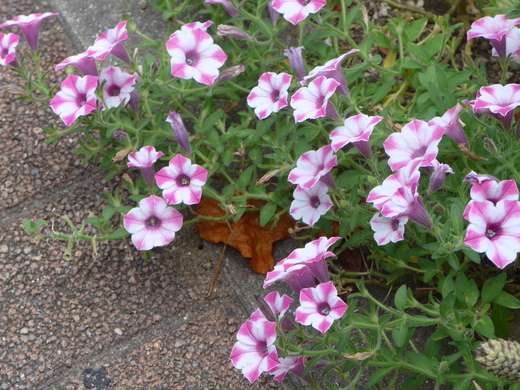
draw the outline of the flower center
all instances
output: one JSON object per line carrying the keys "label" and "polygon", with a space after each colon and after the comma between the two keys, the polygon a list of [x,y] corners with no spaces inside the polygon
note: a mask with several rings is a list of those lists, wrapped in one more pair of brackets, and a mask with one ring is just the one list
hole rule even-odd
{"label": "flower center", "polygon": [[78,94],[76,100],[77,105],[82,106],[83,106],[87,103],[87,99],[86,94]]}
{"label": "flower center", "polygon": [[161,223],[160,219],[154,216],[150,216],[145,222],[145,226],[148,228],[154,228],[159,227]]}
{"label": "flower center", "polygon": [[499,226],[496,224],[492,224],[488,226],[487,226],[485,234],[486,237],[491,240],[495,237],[500,234],[500,226]]}
{"label": "flower center", "polygon": [[305,6],[309,4],[310,0],[298,0],[298,1],[301,5]]}
{"label": "flower center", "polygon": [[190,66],[194,66],[198,59],[198,55],[197,52],[193,51],[192,51],[185,53],[186,59],[186,64]]}
{"label": "flower center", "polygon": [[110,86],[107,91],[109,96],[111,96],[116,97],[120,95],[121,89],[119,86],[115,85],[111,86]]}
{"label": "flower center", "polygon": [[280,97],[280,91],[276,89],[271,92],[271,99],[274,103],[275,102],[279,101]]}
{"label": "flower center", "polygon": [[177,181],[178,185],[183,187],[185,186],[189,186],[190,184],[190,178],[186,175],[182,175],[178,177]]}
{"label": "flower center", "polygon": [[317,308],[318,313],[319,313],[324,316],[328,316],[331,311],[330,305],[326,302],[322,302],[324,303],[320,303]]}
{"label": "flower center", "polygon": [[313,208],[317,209],[320,205],[320,200],[318,196],[314,196],[310,198],[310,203]]}

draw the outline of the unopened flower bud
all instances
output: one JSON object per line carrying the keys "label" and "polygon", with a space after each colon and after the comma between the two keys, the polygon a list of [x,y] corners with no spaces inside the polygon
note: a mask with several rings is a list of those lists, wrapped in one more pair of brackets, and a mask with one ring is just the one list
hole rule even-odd
{"label": "unopened flower bud", "polygon": [[493,155],[497,153],[497,148],[493,140],[487,137],[484,137],[483,140],[483,145],[486,150],[487,151],[491,154],[493,154]]}
{"label": "unopened flower bud", "polygon": [[295,70],[297,78],[301,81],[305,77],[305,72],[302,54],[302,50],[306,50],[302,47],[291,47],[288,49],[284,50],[284,55],[288,57],[289,63],[291,68]]}
{"label": "unopened flower bud", "polygon": [[254,294],[254,297],[259,309],[264,316],[267,320],[272,322],[276,322],[276,317],[269,305],[265,300],[264,298],[257,294]]}
{"label": "unopened flower bud", "polygon": [[243,73],[245,66],[242,62],[241,64],[229,68],[220,73],[218,77],[215,79],[214,84],[219,84],[229,80]]}
{"label": "unopened flower bud", "polygon": [[440,163],[435,159],[433,163],[434,170],[430,176],[429,189],[430,194],[434,193],[442,187],[444,183],[446,174],[455,174],[449,165]]}
{"label": "unopened flower bud", "polygon": [[228,36],[236,39],[243,40],[252,40],[252,38],[246,33],[242,30],[236,27],[228,25],[220,24],[217,28],[217,35],[224,37]]}
{"label": "unopened flower bud", "polygon": [[509,381],[520,381],[520,344],[515,341],[509,341],[501,339],[496,340],[489,340],[486,342],[482,343],[475,349],[476,359],[483,367],[500,378]]}
{"label": "unopened flower bud", "polygon": [[170,111],[169,115],[166,121],[171,124],[174,133],[174,137],[182,148],[188,155],[191,153],[191,149],[189,140],[188,133],[180,116],[176,111]]}

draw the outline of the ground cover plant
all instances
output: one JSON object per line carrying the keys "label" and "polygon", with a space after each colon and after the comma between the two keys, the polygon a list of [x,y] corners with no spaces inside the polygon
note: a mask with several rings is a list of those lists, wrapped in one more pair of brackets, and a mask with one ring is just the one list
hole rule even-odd
{"label": "ground cover plant", "polygon": [[[62,60],[54,69],[40,69],[37,26],[58,15],[49,13],[21,16],[0,24],[1,29],[20,29],[29,45],[26,51],[16,50],[22,37],[11,32],[0,34],[0,63],[19,76],[24,97],[50,108],[63,120],[65,131],[48,126],[49,142],[58,142],[61,135],[79,133],[78,153],[106,168],[109,178],[122,175],[126,185],[108,196],[103,214],[88,217],[83,226],[75,226],[64,216],[71,232],[57,232],[45,221],[22,221],[27,232],[40,238],[66,240],[68,259],[75,241],[100,242],[127,239],[145,256],[153,255],[153,249],[170,244],[184,224],[197,223],[208,231],[228,231],[221,240],[235,246],[248,258],[254,270],[266,274],[264,287],[286,281],[294,291],[300,303],[275,291],[257,299],[259,308],[240,329],[230,359],[252,383],[265,371],[281,382],[289,370],[317,389],[318,376],[325,376],[325,386],[336,388],[328,378],[338,376],[346,388],[394,388],[404,375],[403,389],[419,389],[428,381],[437,389],[446,384],[456,389],[519,388],[520,347],[507,339],[515,309],[520,308],[515,263],[520,248],[519,155],[520,128],[515,107],[520,106],[520,89],[511,70],[520,54],[520,13],[516,4],[455,1],[442,13],[391,3],[400,9],[379,25],[363,3],[348,0],[188,1],[155,0],[151,2],[171,25],[168,35],[161,43],[143,34],[128,15],[115,27],[102,33],[86,51]],[[292,235],[301,246],[275,266],[264,243]],[[395,292],[390,300],[376,299],[370,290],[373,284]],[[483,62],[472,52],[475,42],[490,47]],[[50,85],[45,81],[49,72],[63,72],[62,85]],[[125,47],[129,33],[143,39],[135,48]],[[413,334],[426,327],[432,332],[419,344]],[[489,72],[489,64],[498,64],[499,72]],[[352,267],[354,253],[360,260]]]}

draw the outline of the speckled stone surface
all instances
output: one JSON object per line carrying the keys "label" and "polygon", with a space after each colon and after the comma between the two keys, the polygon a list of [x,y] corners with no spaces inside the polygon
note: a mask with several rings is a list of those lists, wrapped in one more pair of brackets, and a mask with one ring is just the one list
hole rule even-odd
{"label": "speckled stone surface", "polygon": [[[43,229],[44,233],[59,232],[71,233],[62,216],[66,214],[77,227],[92,212],[99,213],[105,202],[103,193],[122,185],[120,177],[106,183],[104,172],[92,163],[82,167],[82,157],[74,154],[80,135],[61,137],[56,144],[46,145],[47,135],[43,129],[51,124],[62,131],[65,127],[51,109],[18,100],[19,95],[14,87],[18,81],[7,68],[0,68],[0,86],[12,86],[0,90],[0,303],[0,389],[277,389],[294,389],[300,387],[289,381],[280,384],[264,373],[253,386],[230,364],[229,355],[238,329],[251,313],[254,292],[262,293],[263,276],[254,274],[236,251],[229,249],[211,297],[205,299],[222,247],[201,242],[194,226],[182,228],[173,243],[156,251],[156,255],[145,261],[128,240],[107,244],[99,243],[95,256],[91,244],[78,242],[72,249],[72,258],[67,261],[63,256],[67,245],[66,241],[46,241],[33,238],[22,230],[22,219],[44,219],[54,222]],[[52,68],[63,59],[84,49],[97,36],[118,23],[118,13],[136,11],[136,23],[145,23],[159,33],[166,25],[149,7],[143,11],[139,2],[118,0],[120,4],[108,12],[101,7],[105,2],[90,0],[3,0],[0,4],[0,21],[8,20],[18,15],[50,11],[61,13],[60,17],[46,20],[41,24],[40,42],[44,67]],[[66,75],[65,71],[51,72],[50,82],[59,84]],[[282,258],[289,248],[281,245],[277,259]],[[15,27],[1,32],[19,32]]]}

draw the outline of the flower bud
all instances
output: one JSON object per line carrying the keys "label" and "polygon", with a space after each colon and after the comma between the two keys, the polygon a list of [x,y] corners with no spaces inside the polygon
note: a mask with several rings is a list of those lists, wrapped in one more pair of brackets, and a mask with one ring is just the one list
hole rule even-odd
{"label": "flower bud", "polygon": [[300,81],[304,78],[305,72],[302,54],[302,51],[305,50],[304,47],[291,47],[288,49],[284,50],[284,55],[288,57],[290,67],[294,69],[297,77]]}
{"label": "flower bud", "polygon": [[264,316],[267,320],[267,321],[276,322],[276,317],[269,305],[265,300],[264,298],[257,294],[254,294],[254,297],[259,309]]}
{"label": "flower bud", "polygon": [[486,150],[487,151],[491,154],[497,154],[497,148],[493,140],[487,137],[484,137],[483,140],[483,145]]}
{"label": "flower bud", "polygon": [[509,381],[520,381],[520,344],[515,341],[510,341],[501,339],[495,340],[490,339],[486,342],[482,343],[475,349],[476,359],[483,367],[500,378]]}
{"label": "flower bud", "polygon": [[236,27],[228,25],[220,24],[217,28],[217,35],[224,37],[228,36],[237,39],[242,40],[247,40],[245,41],[252,40],[252,39],[249,35],[242,30]]}
{"label": "flower bud", "polygon": [[245,66],[242,62],[241,64],[229,68],[220,73],[218,77],[215,79],[214,84],[219,84],[229,80],[243,73]]}
{"label": "flower bud", "polygon": [[166,121],[171,124],[174,133],[174,137],[182,148],[188,155],[191,153],[191,149],[189,140],[188,133],[179,114],[175,111],[170,111],[169,115]]}

